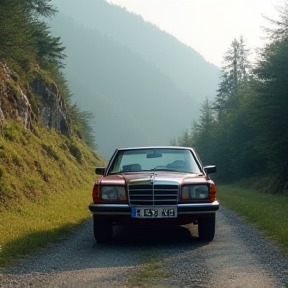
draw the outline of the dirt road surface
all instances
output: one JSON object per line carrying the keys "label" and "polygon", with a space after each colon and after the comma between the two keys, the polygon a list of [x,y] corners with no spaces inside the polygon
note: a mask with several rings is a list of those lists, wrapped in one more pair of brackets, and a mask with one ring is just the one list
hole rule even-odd
{"label": "dirt road surface", "polygon": [[216,233],[213,243],[203,243],[197,239],[197,226],[190,225],[170,228],[143,228],[115,227],[113,240],[108,244],[96,244],[92,235],[92,219],[84,224],[66,240],[28,258],[12,269],[0,273],[0,287],[39,288],[53,287],[70,288],[106,288],[110,287],[129,288],[147,288],[151,287],[160,288],[182,288],[186,287],[205,288],[280,288],[288,287],[288,260],[282,257],[281,252],[275,248],[262,234],[225,208],[221,207],[217,215]]}

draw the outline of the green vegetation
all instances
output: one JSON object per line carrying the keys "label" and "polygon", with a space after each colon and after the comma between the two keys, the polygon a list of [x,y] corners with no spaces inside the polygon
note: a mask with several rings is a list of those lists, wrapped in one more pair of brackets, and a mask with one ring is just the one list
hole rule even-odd
{"label": "green vegetation", "polygon": [[156,253],[155,254],[153,250],[148,250],[150,251],[143,251],[142,258],[143,263],[147,263],[142,265],[141,264],[141,269],[137,270],[138,271],[134,274],[132,276],[128,281],[128,287],[138,287],[147,288],[152,286],[153,284],[153,287],[164,287],[161,285],[156,286],[159,282],[159,279],[168,278],[169,274],[165,271],[162,269],[163,263],[163,259],[161,259],[161,256]]}
{"label": "green vegetation", "polygon": [[133,274],[131,278],[129,278],[127,287],[131,287],[148,288],[152,286],[153,284],[153,287],[163,287],[163,285],[158,285],[159,279],[167,278],[169,277],[168,273],[163,271],[162,266],[162,264],[158,262],[159,263],[151,263],[143,265],[139,271],[135,274]]}
{"label": "green vegetation", "polygon": [[[56,11],[49,0],[1,0],[0,5],[0,79],[4,89],[0,89],[1,95],[1,109],[4,115],[1,119],[0,138],[0,267],[5,267],[20,259],[26,255],[64,237],[68,231],[89,217],[88,205],[91,200],[91,190],[95,179],[94,166],[103,164],[101,159],[92,151],[96,146],[95,140],[90,122],[93,116],[85,111],[80,111],[76,104],[71,103],[71,95],[65,78],[61,70],[64,66],[65,50],[59,38],[51,35],[49,27],[45,21],[45,17],[52,17]],[[65,136],[41,126],[39,112],[43,105],[41,91],[34,88],[37,83],[52,90],[59,99],[60,104],[67,115],[67,132]],[[12,121],[17,118],[20,107],[13,106],[13,99],[17,99],[22,92],[26,95],[30,105],[31,128],[26,130],[20,122]]]}
{"label": "green vegetation", "polygon": [[1,161],[0,172],[0,267],[9,265],[27,254],[47,245],[64,237],[66,232],[89,217],[90,213],[87,207],[91,200],[92,187],[96,177],[93,166],[103,165],[102,160],[77,138],[68,138],[55,132],[39,126],[34,128],[34,132],[27,130],[17,123],[12,123],[4,128],[0,140],[0,157]]}
{"label": "green vegetation", "polygon": [[[71,102],[71,93],[61,69],[65,67],[64,60],[66,56],[64,52],[65,48],[61,42],[60,38],[51,35],[50,28],[44,18],[51,18],[57,12],[51,3],[51,0],[1,0],[0,5],[0,64],[7,64],[13,73],[13,80],[6,81],[10,88],[19,94],[19,86],[29,95],[36,80],[40,80],[44,83],[54,85],[60,96],[65,102],[69,118],[72,123],[73,132],[78,134],[90,148],[95,149],[96,145],[94,134],[91,124],[93,118],[92,114],[86,111],[81,111],[76,104]],[[39,109],[39,100],[33,94],[29,99],[34,114],[38,117]]]}
{"label": "green vegetation", "polygon": [[226,185],[220,185],[217,190],[219,201],[242,217],[248,222],[252,223],[274,242],[277,246],[282,248],[286,256],[288,256],[288,197],[281,195],[273,195],[269,193],[261,193],[261,192],[245,188],[241,188],[236,186]]}
{"label": "green vegetation", "polygon": [[187,131],[177,140],[171,142],[176,145],[194,146],[205,164],[216,163],[219,172],[215,176],[215,180],[228,183],[240,181],[247,183],[266,192],[287,194],[288,188],[288,156],[287,152],[288,142],[288,116],[286,112],[288,108],[288,76],[287,72],[288,66],[288,6],[286,2],[283,7],[279,7],[279,20],[270,22],[274,25],[272,29],[266,30],[267,37],[270,41],[258,54],[257,63],[252,67],[248,60],[249,52],[242,37],[233,40],[224,57],[220,81],[217,93],[213,101],[206,100],[203,104],[199,121],[192,124],[191,131]]}

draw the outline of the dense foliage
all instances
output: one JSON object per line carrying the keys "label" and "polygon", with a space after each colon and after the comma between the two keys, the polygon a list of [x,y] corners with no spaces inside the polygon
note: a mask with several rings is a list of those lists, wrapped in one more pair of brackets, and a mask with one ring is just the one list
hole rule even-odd
{"label": "dense foliage", "polygon": [[173,139],[172,144],[193,146],[198,150],[201,157],[206,163],[214,162],[218,167],[217,177],[219,181],[240,181],[255,185],[262,190],[273,192],[287,193],[288,187],[288,156],[287,152],[288,142],[288,85],[288,5],[286,1],[279,9],[280,20],[269,20],[273,24],[272,28],[265,29],[269,42],[258,54],[257,64],[252,69],[247,57],[249,52],[246,48],[242,37],[234,39],[224,58],[219,87],[215,98],[212,102],[206,99],[202,106],[201,116],[198,121],[192,124],[191,131],[187,131],[177,140]]}
{"label": "dense foliage", "polygon": [[50,28],[45,20],[47,17],[51,17],[57,12],[49,0],[0,0],[0,60],[5,62],[24,77],[27,82],[32,81],[31,78],[36,67],[47,74],[56,84],[61,96],[66,102],[74,128],[90,148],[96,148],[95,140],[93,134],[94,133],[90,123],[92,117],[91,113],[87,113],[75,108],[75,104],[71,103],[71,95],[65,78],[61,70],[65,65],[64,60],[66,55],[64,53],[65,48],[62,44],[60,38],[52,36],[50,32]]}

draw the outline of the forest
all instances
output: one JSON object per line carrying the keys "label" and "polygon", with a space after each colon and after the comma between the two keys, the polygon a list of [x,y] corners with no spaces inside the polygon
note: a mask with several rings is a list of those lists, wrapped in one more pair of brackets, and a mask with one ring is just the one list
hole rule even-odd
{"label": "forest", "polygon": [[288,112],[288,5],[286,0],[284,5],[278,7],[279,20],[266,19],[272,28],[263,28],[268,42],[257,53],[257,61],[250,63],[248,59],[249,51],[242,36],[234,39],[223,58],[223,65],[221,69],[221,76],[216,95],[213,100],[205,99],[202,105],[200,118],[191,124],[191,129],[185,131],[179,138],[171,139],[171,144],[195,147],[205,164],[217,164],[217,179],[221,182],[235,182],[255,188],[265,192],[287,194],[288,190]]}
{"label": "forest", "polygon": [[16,72],[26,90],[29,90],[36,73],[41,74],[49,81],[56,83],[58,91],[68,108],[69,116],[74,132],[78,133],[87,145],[93,149],[96,147],[96,141],[91,128],[91,119],[93,119],[92,113],[85,111],[81,111],[77,104],[72,102],[71,95],[65,76],[62,71],[65,66],[65,48],[62,43],[60,37],[53,37],[46,20],[54,16],[57,11],[50,0],[1,0],[0,5],[0,62],[5,63]]}

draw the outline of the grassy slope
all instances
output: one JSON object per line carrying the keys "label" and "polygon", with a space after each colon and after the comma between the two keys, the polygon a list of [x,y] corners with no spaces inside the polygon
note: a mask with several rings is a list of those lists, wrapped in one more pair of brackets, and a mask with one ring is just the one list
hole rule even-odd
{"label": "grassy slope", "polygon": [[57,241],[75,226],[90,216],[88,205],[91,200],[92,186],[95,180],[94,166],[103,165],[103,161],[80,141],[76,139],[71,140],[53,131],[48,131],[44,128],[36,127],[34,133],[26,130],[19,125],[13,123],[4,129],[0,139],[0,262],[0,267],[6,266],[25,255],[45,246],[50,242]]}
{"label": "grassy slope", "polygon": [[234,211],[242,217],[248,222],[253,224],[272,240],[277,245],[283,249],[284,254],[288,257],[288,197],[281,195],[274,195],[266,193],[262,193],[251,189],[236,187],[238,186],[219,185],[217,190],[218,194],[219,202]]}

